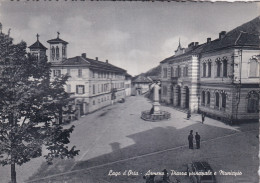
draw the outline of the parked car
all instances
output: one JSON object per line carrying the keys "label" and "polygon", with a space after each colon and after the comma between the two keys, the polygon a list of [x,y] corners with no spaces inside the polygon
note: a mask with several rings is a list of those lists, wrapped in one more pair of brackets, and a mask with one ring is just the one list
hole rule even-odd
{"label": "parked car", "polygon": [[[213,171],[209,164],[206,162],[193,162],[187,165],[187,174],[189,177],[192,183],[216,183],[216,179]],[[211,175],[197,175],[204,172],[205,174],[206,172],[210,172]]]}

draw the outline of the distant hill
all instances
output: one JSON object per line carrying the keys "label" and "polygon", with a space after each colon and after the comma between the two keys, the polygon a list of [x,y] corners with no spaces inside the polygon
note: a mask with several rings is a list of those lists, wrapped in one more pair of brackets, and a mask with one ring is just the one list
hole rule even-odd
{"label": "distant hill", "polygon": [[156,79],[161,77],[161,67],[159,64],[158,66],[151,69],[144,73],[142,73],[134,77],[133,76],[133,80],[139,77],[140,76],[146,77],[150,77],[152,79]]}

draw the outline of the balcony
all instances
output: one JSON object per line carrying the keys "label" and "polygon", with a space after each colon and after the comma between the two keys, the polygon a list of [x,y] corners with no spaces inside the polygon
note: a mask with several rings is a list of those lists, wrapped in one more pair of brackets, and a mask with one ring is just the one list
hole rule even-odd
{"label": "balcony", "polygon": [[178,77],[171,77],[171,80],[173,84],[176,84],[178,81]]}

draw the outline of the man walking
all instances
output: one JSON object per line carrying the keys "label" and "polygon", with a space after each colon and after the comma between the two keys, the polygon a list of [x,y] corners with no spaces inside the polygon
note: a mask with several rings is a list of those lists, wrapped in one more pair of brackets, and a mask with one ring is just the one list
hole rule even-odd
{"label": "man walking", "polygon": [[187,112],[187,119],[189,120],[191,116],[191,113],[189,109]]}
{"label": "man walking", "polygon": [[200,136],[197,131],[195,137],[196,144],[196,148],[199,149],[200,149]]}
{"label": "man walking", "polygon": [[188,137],[189,145],[189,149],[193,149],[193,130],[190,130],[190,133]]}
{"label": "man walking", "polygon": [[204,123],[205,117],[205,113],[203,111],[201,115],[202,115],[202,125]]}

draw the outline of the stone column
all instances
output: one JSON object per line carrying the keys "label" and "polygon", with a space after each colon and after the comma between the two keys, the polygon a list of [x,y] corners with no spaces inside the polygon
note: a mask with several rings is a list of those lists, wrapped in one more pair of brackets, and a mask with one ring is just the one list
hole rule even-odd
{"label": "stone column", "polygon": [[153,102],[153,106],[154,110],[153,114],[157,114],[161,112],[160,111],[159,105],[160,107],[159,100],[159,90],[160,88],[157,83],[156,85],[155,83],[154,87],[153,91],[154,90]]}

